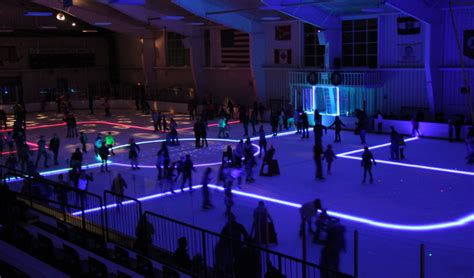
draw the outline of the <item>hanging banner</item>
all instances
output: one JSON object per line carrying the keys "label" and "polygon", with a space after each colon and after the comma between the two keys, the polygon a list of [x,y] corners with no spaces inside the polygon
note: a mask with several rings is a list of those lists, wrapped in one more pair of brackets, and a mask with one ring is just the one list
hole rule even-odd
{"label": "hanging banner", "polygon": [[422,43],[420,42],[418,43],[408,43],[398,44],[397,47],[398,58],[397,62],[402,65],[417,65],[422,64],[423,61],[422,56]]}
{"label": "hanging banner", "polygon": [[474,30],[465,30],[464,33],[464,55],[469,58],[474,59]]}

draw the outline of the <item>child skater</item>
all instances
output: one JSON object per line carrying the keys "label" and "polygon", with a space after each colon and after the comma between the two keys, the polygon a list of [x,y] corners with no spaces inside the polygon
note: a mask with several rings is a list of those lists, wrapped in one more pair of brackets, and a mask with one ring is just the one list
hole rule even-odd
{"label": "child skater", "polygon": [[404,159],[405,157],[404,152],[405,147],[406,149],[406,144],[404,140],[403,135],[400,135],[399,151],[400,155],[400,159]]}
{"label": "child skater", "polygon": [[335,155],[331,144],[329,144],[328,143],[327,148],[323,154],[322,160],[326,160],[327,164],[327,174],[330,175],[331,173],[331,167],[334,160],[335,159],[337,159],[336,155]]}

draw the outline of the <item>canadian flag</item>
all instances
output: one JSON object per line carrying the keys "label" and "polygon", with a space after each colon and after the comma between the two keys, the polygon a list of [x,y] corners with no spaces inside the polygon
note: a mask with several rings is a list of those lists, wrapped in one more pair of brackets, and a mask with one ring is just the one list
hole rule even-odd
{"label": "canadian flag", "polygon": [[291,49],[275,49],[274,52],[274,63],[277,64],[291,64],[292,59],[291,54]]}

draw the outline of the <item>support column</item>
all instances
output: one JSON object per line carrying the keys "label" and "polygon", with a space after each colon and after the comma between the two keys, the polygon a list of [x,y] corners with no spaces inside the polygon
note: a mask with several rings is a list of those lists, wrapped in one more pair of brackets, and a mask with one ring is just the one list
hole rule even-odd
{"label": "support column", "polygon": [[142,38],[142,67],[145,80],[143,81],[146,86],[147,94],[149,96],[155,95],[158,91],[157,80],[154,68],[156,64],[156,59],[155,38]]}
{"label": "support column", "polygon": [[265,33],[261,32],[250,33],[250,43],[251,49],[250,58],[251,74],[254,93],[254,96],[257,101],[266,103],[268,101],[266,92],[265,77],[265,72],[263,68],[265,56]]}
{"label": "support column", "polygon": [[318,38],[320,44],[326,45],[325,62],[325,69],[329,69],[333,68],[333,64],[334,58],[341,58],[341,22],[337,21],[332,23],[332,25],[328,28],[318,33]]}
{"label": "support column", "polygon": [[204,44],[204,34],[203,30],[194,31],[192,36],[186,39],[186,43],[185,47],[189,47],[191,52],[191,66],[195,87],[195,96],[204,97],[206,93],[204,87],[205,83],[204,64],[205,66]]}
{"label": "support column", "polygon": [[425,39],[424,52],[425,78],[427,98],[430,111],[430,119],[434,119],[436,112],[442,110],[442,102],[437,105],[436,99],[440,99],[442,90],[442,84],[441,73],[439,69],[442,62],[443,52],[443,43],[442,39],[443,29],[443,25],[439,23],[429,24],[431,23],[424,23],[423,25],[425,29],[424,32]]}

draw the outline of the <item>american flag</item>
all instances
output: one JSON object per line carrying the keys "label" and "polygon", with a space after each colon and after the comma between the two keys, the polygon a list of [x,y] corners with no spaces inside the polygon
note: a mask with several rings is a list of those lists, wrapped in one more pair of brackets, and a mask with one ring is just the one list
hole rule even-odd
{"label": "american flag", "polygon": [[225,29],[221,31],[221,60],[222,64],[230,65],[243,66],[248,66],[250,63],[249,36],[247,33],[243,33],[237,30],[231,29]]}

